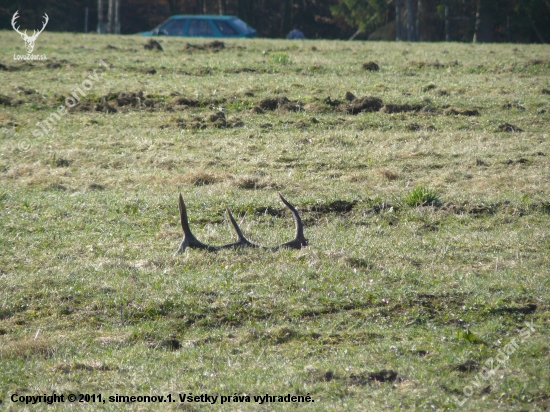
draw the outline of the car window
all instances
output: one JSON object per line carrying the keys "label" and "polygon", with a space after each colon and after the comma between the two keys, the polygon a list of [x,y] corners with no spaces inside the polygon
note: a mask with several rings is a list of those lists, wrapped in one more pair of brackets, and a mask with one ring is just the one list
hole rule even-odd
{"label": "car window", "polygon": [[238,33],[230,24],[225,21],[219,20],[213,20],[214,23],[221,33],[221,34],[225,36],[229,36],[238,35]]}
{"label": "car window", "polygon": [[214,31],[212,27],[207,20],[191,20],[190,23],[188,33],[189,36],[214,36]]}
{"label": "car window", "polygon": [[173,19],[168,21],[159,28],[158,33],[162,35],[180,36],[184,34],[183,30],[184,30],[187,19]]}
{"label": "car window", "polygon": [[243,21],[237,18],[231,20],[232,25],[238,29],[242,34],[247,34],[254,31],[254,30]]}

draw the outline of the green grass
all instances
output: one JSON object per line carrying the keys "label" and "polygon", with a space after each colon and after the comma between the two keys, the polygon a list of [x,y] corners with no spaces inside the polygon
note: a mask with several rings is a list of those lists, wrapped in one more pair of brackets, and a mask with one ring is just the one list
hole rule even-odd
{"label": "green grass", "polygon": [[407,193],[404,200],[407,205],[412,207],[419,206],[423,206],[432,205],[436,206],[441,204],[438,194],[437,190],[431,189],[425,186],[417,186]]}
{"label": "green grass", "polygon": [[[41,33],[34,52],[48,55],[48,61],[27,64],[9,59],[24,52],[23,43],[13,31],[0,32],[2,75],[0,117],[0,400],[11,407],[11,394],[77,393],[110,395],[247,394],[310,394],[315,402],[300,407],[310,410],[544,410],[549,408],[550,184],[550,99],[542,90],[550,88],[547,45],[425,44],[328,41],[228,40],[223,51],[190,51],[186,43],[203,44],[207,40],[162,38],[163,52],[145,51],[141,37]],[[290,241],[295,229],[290,215],[278,199],[277,191],[299,208],[310,245],[299,251],[229,250],[212,253],[194,250],[173,256],[181,240],[177,203],[180,191],[186,202],[191,228],[201,241],[218,246],[235,240],[224,209],[231,208],[249,240],[268,246]],[[47,135],[31,134],[95,70],[101,76],[76,110],[62,117]],[[351,113],[346,108],[346,93],[380,98],[384,104],[423,108],[419,110]],[[517,345],[494,375],[475,385],[487,362],[514,341]],[[251,403],[224,404],[226,410],[288,410],[291,405]],[[207,409],[206,404],[182,405],[126,404],[132,410]],[[264,98],[286,98],[290,101],[277,110],[255,109]],[[377,382],[383,369],[398,373],[392,382]],[[373,72],[362,69],[366,61],[376,61],[381,70]],[[101,409],[118,411],[120,404],[106,402]],[[526,337],[526,321],[537,331]],[[472,388],[473,393],[462,407],[458,404]],[[98,63],[101,58],[113,66],[108,70]],[[506,123],[523,130],[507,132]],[[107,114],[104,102],[118,110]],[[214,116],[221,108],[226,119]]]}

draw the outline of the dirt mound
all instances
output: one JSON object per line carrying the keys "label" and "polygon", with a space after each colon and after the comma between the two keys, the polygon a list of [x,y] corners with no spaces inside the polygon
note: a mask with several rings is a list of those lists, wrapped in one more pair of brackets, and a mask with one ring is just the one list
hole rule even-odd
{"label": "dirt mound", "polygon": [[412,131],[418,131],[422,130],[429,131],[435,131],[437,130],[435,126],[431,125],[427,126],[421,125],[414,122],[412,123],[407,124],[406,129]]}
{"label": "dirt mound", "polygon": [[499,132],[522,132],[524,131],[520,128],[514,125],[506,123],[499,125],[496,131]]}
{"label": "dirt mound", "polygon": [[303,107],[302,103],[296,101],[292,101],[287,98],[283,96],[284,97],[266,98],[262,99],[259,104],[259,108],[266,110],[274,110],[279,109],[289,111],[300,111]]}
{"label": "dirt mound", "polygon": [[225,43],[221,41],[216,40],[211,42],[202,44],[203,45],[196,45],[188,43],[187,43],[186,47],[186,51],[202,51],[207,50],[213,52],[218,52],[224,49],[225,47]]}
{"label": "dirt mound", "polygon": [[150,50],[163,51],[163,49],[159,42],[153,39],[150,39],[145,45],[144,43],[144,47],[146,50]]}
{"label": "dirt mound", "polygon": [[465,109],[461,110],[453,108],[448,108],[444,110],[444,114],[447,115],[453,115],[474,116],[478,116],[480,112],[476,109]]}
{"label": "dirt mound", "polygon": [[472,360],[468,360],[463,363],[453,366],[453,369],[462,372],[468,372],[475,371],[479,369],[479,364],[476,362]]}
{"label": "dirt mound", "polygon": [[510,104],[512,103],[506,103],[501,106],[502,109],[508,109],[515,108],[519,110],[524,111],[526,110],[526,108],[518,103]]}
{"label": "dirt mound", "polygon": [[374,61],[370,61],[362,64],[362,68],[368,71],[379,71],[380,69],[379,65],[375,62]]}
{"label": "dirt mound", "polygon": [[326,203],[321,203],[309,205],[305,207],[305,210],[309,212],[314,212],[318,213],[323,214],[333,213],[342,214],[350,212],[357,203],[356,199],[352,201],[340,200],[336,200]]}
{"label": "dirt mound", "polygon": [[392,383],[393,382],[401,382],[405,379],[398,375],[396,371],[390,370],[380,370],[382,371],[375,372],[355,374],[351,374],[347,379],[349,385],[360,386],[364,386],[370,384],[374,381],[383,383],[386,382]]}
{"label": "dirt mound", "polygon": [[221,111],[217,111],[219,112],[214,113],[209,116],[209,121],[214,124],[215,127],[222,128],[226,127],[227,123],[225,114]]}
{"label": "dirt mound", "polygon": [[342,102],[337,99],[333,101],[329,95],[323,102],[328,105],[332,107],[334,107],[338,106],[342,104]]}
{"label": "dirt mound", "polygon": [[198,100],[181,96],[177,96],[168,103],[167,108],[169,110],[174,110],[178,109],[181,110],[185,109],[189,107],[198,107],[200,104]]}
{"label": "dirt mound", "polygon": [[11,106],[12,102],[12,99],[9,97],[5,95],[0,95],[0,105],[9,106]]}
{"label": "dirt mound", "polygon": [[356,115],[361,112],[374,112],[378,111],[382,108],[383,104],[382,100],[380,98],[367,96],[361,98],[357,98],[353,100],[345,107],[344,111],[350,114]]}
{"label": "dirt mound", "polygon": [[525,63],[526,68],[527,67],[529,66],[533,66],[544,65],[550,63],[550,61],[548,60],[536,59],[532,59]]}
{"label": "dirt mound", "polygon": [[395,104],[385,104],[380,110],[381,113],[386,113],[390,114],[393,113],[414,112],[412,111],[417,112],[423,109],[422,105],[417,105],[401,104],[403,105]]}
{"label": "dirt mound", "polygon": [[128,92],[120,92],[116,98],[116,102],[119,107],[127,106],[131,106],[135,107],[139,105],[144,99],[142,90],[138,93]]}
{"label": "dirt mound", "polygon": [[352,93],[348,91],[347,91],[345,95],[345,100],[348,101],[352,101],[356,99],[356,96]]}
{"label": "dirt mound", "polygon": [[430,105],[425,105],[420,111],[420,112],[425,113],[433,113],[437,112],[437,109]]}
{"label": "dirt mound", "polygon": [[217,112],[210,114],[207,119],[199,116],[192,117],[187,121],[180,119],[175,120],[179,128],[202,129],[206,129],[211,127],[218,128],[233,128],[240,127],[244,126],[244,122],[241,121],[240,118],[234,117],[227,120],[225,114],[221,111],[217,111]]}
{"label": "dirt mound", "polygon": [[62,64],[58,62],[54,61],[53,61],[46,64],[46,67],[50,69],[54,69],[61,68],[62,66]]}
{"label": "dirt mound", "polygon": [[542,94],[550,95],[550,90],[548,89],[543,88],[541,91]]}
{"label": "dirt mound", "polygon": [[251,114],[252,113],[257,114],[263,114],[265,111],[261,108],[259,106],[255,106],[250,109]]}
{"label": "dirt mound", "polygon": [[446,66],[437,60],[434,62],[429,62],[415,61],[411,61],[409,64],[412,66],[419,68],[433,67],[434,68],[442,68]]}
{"label": "dirt mound", "polygon": [[111,113],[115,113],[119,111],[116,108],[110,105],[105,98],[101,103],[97,104],[93,102],[87,101],[83,101],[73,107],[68,109],[69,113],[76,112],[91,112],[95,111],[98,112]]}
{"label": "dirt mound", "polygon": [[24,87],[21,86],[17,86],[13,88],[20,94],[30,95],[34,94],[38,94],[38,91],[37,91],[33,89],[28,89]]}

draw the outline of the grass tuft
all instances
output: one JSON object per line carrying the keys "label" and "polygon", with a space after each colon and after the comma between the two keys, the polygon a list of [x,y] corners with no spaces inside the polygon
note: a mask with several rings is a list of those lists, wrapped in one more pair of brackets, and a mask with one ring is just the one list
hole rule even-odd
{"label": "grass tuft", "polygon": [[441,204],[438,191],[422,185],[418,185],[405,195],[404,202],[408,205],[412,207],[421,206],[436,206]]}

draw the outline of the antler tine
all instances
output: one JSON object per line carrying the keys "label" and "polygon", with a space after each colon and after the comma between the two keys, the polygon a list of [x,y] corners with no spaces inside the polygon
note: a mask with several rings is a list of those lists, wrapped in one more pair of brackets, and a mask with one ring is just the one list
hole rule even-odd
{"label": "antler tine", "polygon": [[48,17],[47,13],[44,13],[45,20],[43,23],[43,27],[39,30],[33,30],[33,35],[30,37],[35,40],[36,40],[40,33],[41,34],[43,32],[46,26],[49,21],[49,17]]}
{"label": "antler tine", "polygon": [[184,237],[180,246],[176,252],[176,254],[182,253],[187,247],[194,248],[202,249],[210,251],[217,250],[217,248],[204,244],[197,239],[192,233],[189,226],[186,208],[185,204],[182,197],[181,192],[179,195],[178,204],[180,215],[180,220],[183,232],[184,233]]}
{"label": "antler tine", "polygon": [[178,200],[178,204],[180,215],[180,221],[184,236],[176,254],[182,253],[188,247],[201,249],[209,251],[215,251],[223,249],[232,249],[242,247],[260,248],[267,250],[277,250],[283,248],[300,249],[308,244],[308,239],[304,238],[303,228],[303,224],[299,215],[295,207],[291,204],[279,193],[280,198],[285,205],[292,213],[295,223],[296,228],[295,239],[289,242],[273,247],[266,247],[257,245],[249,241],[242,232],[230,210],[227,210],[230,221],[237,234],[238,238],[237,242],[220,246],[213,246],[207,245],[199,241],[193,234],[189,226],[186,207],[180,192]]}
{"label": "antler tine", "polygon": [[46,12],[45,14],[44,12],[45,22],[44,20],[43,26],[41,30],[38,32],[40,33],[44,30],[46,26],[49,21],[49,17]]}
{"label": "antler tine", "polygon": [[236,232],[238,237],[238,242],[236,243],[223,246],[223,248],[235,247],[240,246],[255,247],[253,248],[259,247],[246,239],[237,223],[232,214],[230,210],[227,207],[226,211],[227,210],[229,217],[230,221]]}
{"label": "antler tine", "polygon": [[281,200],[285,205],[291,212],[295,221],[295,225],[296,229],[295,234],[295,239],[289,242],[282,244],[277,248],[285,248],[300,249],[303,247],[308,245],[308,239],[306,239],[303,233],[303,224],[299,215],[295,207],[291,204],[279,193],[278,193]]}
{"label": "antler tine", "polygon": [[19,28],[20,26],[15,27],[16,23],[16,19],[17,20],[19,16],[18,13],[18,9],[13,16],[11,21],[13,29],[22,36],[27,34],[25,29],[25,33],[21,33],[19,30]]}

